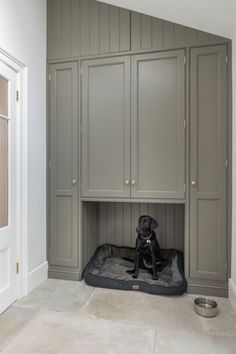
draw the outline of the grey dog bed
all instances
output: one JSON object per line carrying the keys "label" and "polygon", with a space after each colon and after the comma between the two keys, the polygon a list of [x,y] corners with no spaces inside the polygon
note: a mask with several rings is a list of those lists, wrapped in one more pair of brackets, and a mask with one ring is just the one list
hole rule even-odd
{"label": "grey dog bed", "polygon": [[88,264],[84,272],[84,278],[87,284],[92,286],[99,287],[126,290],[137,290],[153,294],[166,295],[180,295],[187,291],[187,282],[184,273],[184,268],[183,253],[174,249],[166,250],[161,250],[161,256],[168,260],[169,264],[162,271],[158,273],[159,280],[153,280],[151,275],[146,269],[140,269],[138,279],[135,279],[125,271],[134,267],[133,261],[135,254],[135,248],[119,247],[109,244],[105,244],[99,247],[98,247]]}

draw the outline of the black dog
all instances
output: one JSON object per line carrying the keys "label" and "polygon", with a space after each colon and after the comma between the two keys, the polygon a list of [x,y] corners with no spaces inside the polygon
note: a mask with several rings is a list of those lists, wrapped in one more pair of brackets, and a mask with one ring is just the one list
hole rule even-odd
{"label": "black dog", "polygon": [[144,215],[139,217],[138,221],[138,225],[136,229],[138,235],[136,241],[136,248],[134,266],[134,270],[128,270],[127,273],[132,274],[133,278],[138,278],[139,268],[147,269],[152,272],[153,276],[153,280],[157,280],[158,278],[157,272],[160,271],[166,267],[169,262],[160,256],[160,248],[159,243],[156,237],[156,234],[154,230],[159,226],[158,222],[148,215]]}

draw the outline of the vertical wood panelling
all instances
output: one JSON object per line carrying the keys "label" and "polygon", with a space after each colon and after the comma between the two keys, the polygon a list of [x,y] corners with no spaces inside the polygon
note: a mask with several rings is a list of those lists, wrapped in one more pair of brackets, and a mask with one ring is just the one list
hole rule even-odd
{"label": "vertical wood panelling", "polygon": [[175,45],[177,46],[181,46],[186,44],[186,27],[176,24],[174,27],[175,39],[174,37],[175,41]]}
{"label": "vertical wood panelling", "polygon": [[152,18],[151,17],[146,15],[142,15],[141,18],[141,45],[143,49],[150,48],[151,48],[152,42],[151,44],[152,36],[152,21],[151,23]]}
{"label": "vertical wood panelling", "polygon": [[166,21],[164,21],[163,26],[163,43],[164,47],[169,47],[174,45],[174,38],[175,34],[174,29],[175,31],[174,25],[173,23]]}
{"label": "vertical wood panelling", "polygon": [[131,12],[131,50],[136,50],[141,48],[141,15],[135,12]]}
{"label": "vertical wood panelling", "polygon": [[110,9],[110,52],[115,52],[119,51],[120,47],[119,46],[119,36],[120,38],[119,29],[119,23],[120,17],[119,8],[117,7],[111,6]]}
{"label": "vertical wood panelling", "polygon": [[71,58],[74,57],[92,55],[103,53],[117,52],[126,50],[130,50],[130,11],[100,3],[94,0],[48,0],[48,50],[47,55],[49,59]]}
{"label": "vertical wood panelling", "polygon": [[202,31],[198,31],[198,42],[201,43],[207,42],[210,41],[210,34]]}
{"label": "vertical wood panelling", "polygon": [[[78,18],[80,18],[80,2],[77,0],[70,0],[70,12],[71,16],[70,29],[70,37],[66,39],[71,42],[71,57],[74,57],[80,55],[80,53],[79,49],[81,46],[81,36],[80,25],[80,21],[78,21]],[[65,57],[67,56],[65,52]]]}
{"label": "vertical wood panelling", "polygon": [[153,18],[149,16],[140,14],[135,12],[131,12],[131,50],[150,49],[157,49],[173,47],[178,47],[188,45],[195,45],[199,43],[207,43],[211,41],[218,43],[222,38],[200,31],[170,22],[156,18]]}
{"label": "vertical wood panelling", "polygon": [[152,18],[152,42],[151,47],[154,48],[161,48],[163,45],[163,21],[159,19],[155,18]]}
{"label": "vertical wood panelling", "polygon": [[122,51],[129,50],[131,49],[130,38],[130,11],[123,9],[120,8],[119,11],[120,15],[119,22],[120,39],[119,40],[119,50]]}
{"label": "vertical wood panelling", "polygon": [[90,1],[86,0],[80,0],[81,8],[81,15],[80,19],[81,27],[81,54],[82,56],[91,54],[90,53]]}
{"label": "vertical wood panelling", "polygon": [[184,250],[184,205],[144,203],[123,203],[101,202],[99,204],[99,244],[110,243],[120,246],[134,246],[137,235],[136,230],[137,222],[140,215],[147,214],[153,217],[159,222],[159,226],[156,231],[158,239],[162,248],[176,248],[180,250]]}
{"label": "vertical wood panelling", "polygon": [[175,225],[174,220],[175,222],[174,214],[175,210],[174,209],[174,205],[168,204],[166,206],[166,220],[165,231],[165,235],[164,239],[165,241],[165,248],[170,248],[174,247],[175,241],[174,242],[175,230]]}
{"label": "vertical wood panelling", "polygon": [[107,5],[102,3],[100,5],[100,53],[108,53],[110,48],[109,27],[110,23],[109,14],[109,8],[111,8]]}
{"label": "vertical wood panelling", "polygon": [[187,28],[186,33],[186,40],[188,45],[193,45],[194,43],[198,43],[198,31],[194,29],[190,28]]}
{"label": "vertical wood panelling", "polygon": [[99,53],[99,49],[100,45],[99,40],[99,18],[98,13],[99,15],[99,3],[95,1],[91,1],[90,6],[90,53],[97,54]]}
{"label": "vertical wood panelling", "polygon": [[71,58],[81,56],[93,55],[103,53],[113,53],[128,50],[151,49],[160,49],[165,48],[208,43],[209,42],[216,43],[222,40],[222,38],[163,20],[123,9],[98,2],[94,0],[48,0],[48,50],[47,55],[49,59]]}
{"label": "vertical wood panelling", "polygon": [[82,245],[83,253],[82,251],[83,256],[82,263],[82,272],[86,265],[95,251],[99,244],[99,204],[95,202],[85,203],[86,202],[82,203]]}

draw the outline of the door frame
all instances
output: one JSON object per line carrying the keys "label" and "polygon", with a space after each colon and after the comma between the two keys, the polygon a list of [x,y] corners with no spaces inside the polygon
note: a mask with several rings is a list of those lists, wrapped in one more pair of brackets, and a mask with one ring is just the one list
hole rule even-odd
{"label": "door frame", "polygon": [[27,82],[28,74],[28,70],[25,65],[5,51],[0,48],[0,62],[7,66],[16,73],[16,86],[19,93],[19,99],[16,103],[16,121],[17,141],[16,145],[17,149],[17,157],[16,155],[17,164],[16,168],[18,177],[17,182],[17,229],[16,242],[17,258],[16,262],[19,262],[19,273],[17,279],[17,300],[28,294],[28,227],[27,229],[28,221],[28,159],[27,155],[28,147],[28,141],[27,137],[28,133],[28,114],[27,110],[28,96],[28,87]]}

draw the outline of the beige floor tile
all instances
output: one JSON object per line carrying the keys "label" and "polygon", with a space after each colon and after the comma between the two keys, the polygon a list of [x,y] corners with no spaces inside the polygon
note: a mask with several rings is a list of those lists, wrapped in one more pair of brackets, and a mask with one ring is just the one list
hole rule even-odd
{"label": "beige floor tile", "polygon": [[2,347],[7,344],[28,322],[33,319],[37,312],[36,310],[21,308],[15,307],[11,307],[5,311],[0,317],[0,352]]}
{"label": "beige floor tile", "polygon": [[113,321],[106,321],[98,319],[90,319],[81,317],[72,313],[52,312],[41,311],[28,326],[24,327],[20,333],[16,336],[2,352],[2,354],[97,354],[153,354],[155,342],[155,329],[151,327],[117,323]]}
{"label": "beige floor tile", "polygon": [[93,316],[101,319],[122,321],[130,323],[138,323],[141,325],[146,325],[161,326],[168,328],[179,329],[179,328],[201,333],[202,331],[201,321],[198,315],[195,315],[191,301],[185,301],[181,300],[181,297],[166,297],[133,292],[104,289],[97,288],[90,297],[85,305],[81,310],[82,315]]}
{"label": "beige floor tile", "polygon": [[[223,299],[217,298],[219,299],[214,299],[217,301],[218,305],[218,314],[216,317],[212,318],[207,318],[201,317],[201,321],[203,329],[203,333],[209,335],[225,337],[229,337],[236,338],[236,314],[230,304],[228,300],[229,299]],[[236,349],[235,352],[236,354]]]}
{"label": "beige floor tile", "polygon": [[95,288],[87,286],[84,282],[67,281],[63,280],[48,279],[48,280],[32,292],[26,297],[16,303],[15,306],[21,306],[34,309],[42,309],[54,311],[78,311],[80,307],[84,305],[88,298],[91,294]]}
{"label": "beige floor tile", "polygon": [[236,340],[228,338],[222,338],[202,335],[174,330],[165,329],[159,328],[157,334],[157,338],[156,343],[155,354],[236,354]]}

